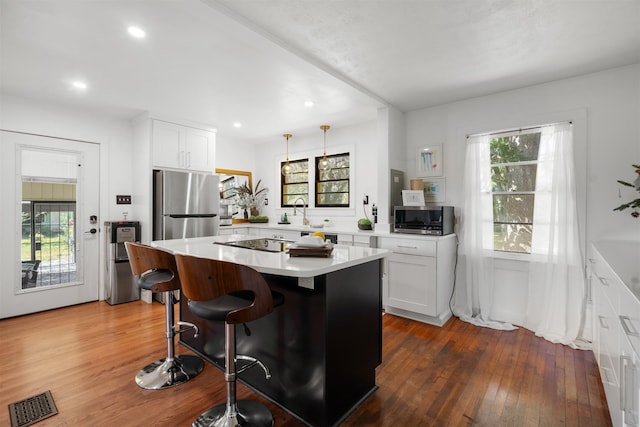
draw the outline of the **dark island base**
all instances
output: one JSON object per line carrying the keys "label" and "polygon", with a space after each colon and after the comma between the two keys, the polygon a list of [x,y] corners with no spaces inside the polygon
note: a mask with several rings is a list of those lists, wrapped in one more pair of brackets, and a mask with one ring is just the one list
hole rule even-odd
{"label": "dark island base", "polygon": [[[237,352],[259,358],[270,369],[272,377],[267,381],[261,369],[253,368],[241,374],[240,381],[310,425],[315,426],[336,426],[377,388],[375,381],[375,368],[381,364],[382,350],[382,328],[381,259],[313,278],[314,289],[300,288],[296,278],[270,275],[264,275],[271,288],[285,296],[285,303],[277,308],[270,315],[247,324],[251,332],[250,337],[245,334],[241,325],[237,326]],[[181,343],[220,368],[224,368],[224,324],[199,319],[190,312],[185,299],[180,306],[181,319],[195,323],[200,329],[200,335],[195,339],[192,334],[181,334]]]}

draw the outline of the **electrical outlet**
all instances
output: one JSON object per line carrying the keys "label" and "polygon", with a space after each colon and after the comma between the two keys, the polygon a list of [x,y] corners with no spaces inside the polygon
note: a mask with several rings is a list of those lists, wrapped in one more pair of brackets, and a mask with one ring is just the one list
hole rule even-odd
{"label": "electrical outlet", "polygon": [[131,195],[117,195],[116,198],[116,203],[119,204],[131,204]]}
{"label": "electrical outlet", "polygon": [[363,201],[363,205],[368,205],[369,203],[369,197],[368,195],[364,195]]}

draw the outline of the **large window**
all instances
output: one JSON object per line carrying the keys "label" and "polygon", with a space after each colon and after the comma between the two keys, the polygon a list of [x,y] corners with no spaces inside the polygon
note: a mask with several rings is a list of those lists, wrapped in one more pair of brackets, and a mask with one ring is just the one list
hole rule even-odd
{"label": "large window", "polygon": [[498,134],[489,136],[491,173],[491,186],[493,205],[494,250],[512,252],[531,253],[533,226],[534,207],[536,195],[536,182],[538,166],[538,155],[540,144],[541,130],[534,130],[512,134]]}
{"label": "large window", "polygon": [[[297,199],[302,198],[305,205],[308,205],[309,199],[309,163],[308,159],[304,159],[300,160],[292,161],[289,162],[293,172],[287,176],[281,175],[281,207],[293,207]],[[281,167],[286,163],[282,162]]]}
{"label": "large window", "polygon": [[327,156],[330,169],[323,171],[318,169],[318,164],[323,157],[316,157],[315,162],[316,171],[315,186],[315,207],[349,207],[350,193],[350,183],[349,178],[350,174],[349,153],[343,153],[341,154]]}

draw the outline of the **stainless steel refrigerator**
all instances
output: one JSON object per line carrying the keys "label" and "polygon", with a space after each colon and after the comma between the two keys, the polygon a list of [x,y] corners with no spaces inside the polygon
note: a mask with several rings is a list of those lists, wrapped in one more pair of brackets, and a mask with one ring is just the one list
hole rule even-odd
{"label": "stainless steel refrigerator", "polygon": [[154,186],[153,240],[159,240],[211,236],[218,234],[219,224],[219,179],[217,175],[200,173],[154,170]]}

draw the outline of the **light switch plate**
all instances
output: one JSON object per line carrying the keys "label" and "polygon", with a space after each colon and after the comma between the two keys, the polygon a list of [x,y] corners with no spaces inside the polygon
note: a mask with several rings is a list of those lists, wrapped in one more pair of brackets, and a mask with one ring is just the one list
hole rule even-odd
{"label": "light switch plate", "polygon": [[117,195],[116,198],[116,203],[119,204],[131,204],[131,195]]}

